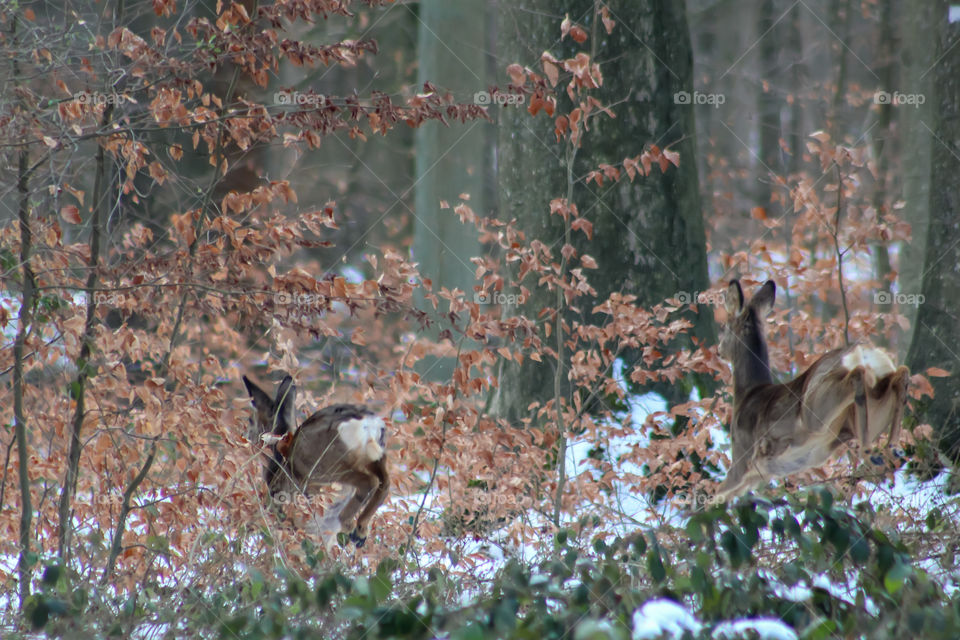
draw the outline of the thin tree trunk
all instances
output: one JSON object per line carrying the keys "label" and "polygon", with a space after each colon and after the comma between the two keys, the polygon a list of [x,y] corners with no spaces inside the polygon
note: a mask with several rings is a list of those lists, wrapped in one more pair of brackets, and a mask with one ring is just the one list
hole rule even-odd
{"label": "thin tree trunk", "polygon": [[[97,151],[94,190],[95,205],[92,209],[91,229],[89,242],[90,250],[89,270],[86,282],[87,301],[85,322],[77,364],[77,375],[71,387],[76,405],[72,421],[67,466],[59,500],[58,556],[62,559],[67,558],[73,529],[71,506],[76,486],[82,444],[80,437],[85,416],[85,400],[86,382],[95,369],[89,362],[92,353],[97,307],[97,298],[94,292],[98,285],[99,275],[102,227],[102,221],[110,217],[102,215],[104,211],[109,211],[115,201],[114,189],[107,178],[107,160],[104,146],[100,144]],[[109,101],[104,110],[101,122],[101,129],[108,127],[112,119],[115,101]],[[124,0],[118,0],[114,17],[115,25],[122,22],[124,11]]]}
{"label": "thin tree trunk", "polygon": [[[15,436],[17,443],[19,488],[21,496],[21,514],[19,530],[19,548],[18,571],[20,606],[22,611],[31,592],[32,565],[31,540],[32,506],[29,473],[29,455],[26,418],[24,410],[24,349],[27,337],[31,330],[36,294],[35,278],[30,263],[32,248],[32,233],[30,225],[29,176],[29,148],[24,145],[18,155],[18,177],[17,188],[19,199],[18,214],[20,237],[20,257],[22,281],[22,292],[18,320],[18,326],[13,348],[13,395],[15,426]],[[14,83],[20,81],[20,66],[14,59],[13,64]],[[11,36],[16,42],[18,21],[15,14],[11,27]],[[21,102],[21,107],[26,113],[26,105]]]}
{"label": "thin tree trunk", "polygon": [[756,200],[758,206],[769,208],[771,204],[771,197],[775,176],[783,173],[783,168],[780,158],[780,144],[781,128],[780,113],[781,97],[772,93],[778,73],[778,44],[781,40],[770,30],[781,31],[780,27],[775,27],[774,0],[761,0],[759,18],[757,22],[757,37],[759,41],[760,67],[760,79],[757,100],[760,153],[760,165],[757,171],[758,182]]}
{"label": "thin tree trunk", "polygon": [[837,64],[837,73],[832,103],[832,112],[830,116],[830,125],[831,137],[835,144],[841,142],[839,138],[840,133],[844,131],[842,120],[844,103],[846,96],[848,55],[846,43],[849,39],[852,9],[850,0],[835,0],[830,14],[834,16],[835,24],[842,25],[841,30],[838,36],[839,42],[836,46],[839,57]]}

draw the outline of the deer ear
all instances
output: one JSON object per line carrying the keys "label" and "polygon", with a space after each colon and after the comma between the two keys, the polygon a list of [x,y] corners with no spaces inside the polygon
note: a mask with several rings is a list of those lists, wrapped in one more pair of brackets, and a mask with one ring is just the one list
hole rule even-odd
{"label": "deer ear", "polygon": [[732,280],[729,284],[724,301],[725,307],[728,314],[731,318],[735,317],[740,314],[743,307],[743,293],[740,284],[738,280]]}
{"label": "deer ear", "polygon": [[294,419],[294,408],[296,393],[296,389],[291,376],[287,375],[280,383],[274,403],[278,421],[286,426],[284,431],[295,426]]}
{"label": "deer ear", "polygon": [[270,397],[257,385],[250,380],[244,375],[242,379],[255,408],[260,409],[268,410],[271,408],[272,404]]}
{"label": "deer ear", "polygon": [[776,286],[774,280],[768,280],[757,292],[751,300],[751,305],[759,315],[763,316],[771,310],[774,304],[776,290]]}

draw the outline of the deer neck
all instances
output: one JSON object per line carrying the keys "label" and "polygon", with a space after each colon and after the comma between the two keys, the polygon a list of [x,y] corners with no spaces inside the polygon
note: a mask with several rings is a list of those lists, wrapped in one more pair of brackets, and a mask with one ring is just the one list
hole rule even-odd
{"label": "deer neck", "polygon": [[735,400],[742,397],[750,388],[759,384],[772,384],[773,380],[769,365],[769,360],[767,346],[760,327],[754,324],[751,331],[743,337],[742,342],[737,352],[733,368],[734,378],[734,394]]}

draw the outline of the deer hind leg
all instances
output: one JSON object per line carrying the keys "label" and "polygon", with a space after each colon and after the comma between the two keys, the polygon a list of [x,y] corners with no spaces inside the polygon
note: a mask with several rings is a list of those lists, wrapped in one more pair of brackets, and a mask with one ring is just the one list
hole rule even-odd
{"label": "deer hind leg", "polygon": [[326,509],[322,518],[316,521],[316,533],[323,537],[325,546],[329,549],[332,547],[332,541],[340,531],[342,527],[340,520],[340,515],[349,502],[353,499],[355,492],[355,488],[350,485],[345,485],[336,500]]}
{"label": "deer hind leg", "polygon": [[883,425],[879,433],[889,432],[889,446],[894,448],[899,441],[902,425],[903,413],[907,398],[910,373],[906,366],[900,366],[897,370],[879,381],[870,399],[874,414],[885,418],[889,415],[889,422]]}
{"label": "deer hind leg", "polygon": [[365,537],[358,534],[357,515],[370,498],[380,487],[380,481],[377,475],[366,469],[355,471],[341,480],[354,487],[355,491],[351,499],[349,499],[339,515],[339,519],[341,531],[350,530],[350,538],[358,547],[363,545]]}
{"label": "deer hind leg", "polygon": [[729,475],[722,484],[715,498],[721,502],[726,502],[736,497],[745,493],[760,484],[763,480],[763,476],[755,470],[751,469],[745,473],[736,478]]}
{"label": "deer hind leg", "polygon": [[[756,448],[759,443],[751,443],[749,447],[739,443],[734,444],[731,454],[731,464],[726,477],[721,485],[717,494],[718,501],[725,502],[753,488],[763,481],[763,477],[755,466],[756,460]],[[738,441],[747,438],[746,434],[738,434]],[[766,446],[762,442],[760,446]]]}
{"label": "deer hind leg", "polygon": [[369,532],[369,523],[372,517],[388,496],[389,488],[389,477],[386,467],[386,461],[382,458],[368,465],[368,470],[374,475],[378,482],[364,508],[358,517],[356,530],[351,533],[350,537],[357,547],[362,547]]}

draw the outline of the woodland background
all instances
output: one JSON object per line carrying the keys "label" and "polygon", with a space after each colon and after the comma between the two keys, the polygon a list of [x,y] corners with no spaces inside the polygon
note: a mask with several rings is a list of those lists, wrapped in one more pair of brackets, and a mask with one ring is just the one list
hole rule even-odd
{"label": "woodland background", "polygon": [[[0,2],[0,504],[0,606],[3,636],[472,638],[781,637],[958,637],[956,460],[960,457],[960,181],[960,50],[954,9],[942,0],[750,0],[282,1],[122,0],[52,2]],[[780,294],[768,328],[772,362],[783,380],[797,374],[827,349],[865,338],[888,349],[914,373],[897,471],[855,450],[731,505],[710,500],[729,463],[730,372],[715,354],[726,282],[736,276],[750,288],[772,277]],[[364,548],[320,549],[302,527],[330,498],[294,499],[283,521],[268,506],[257,447],[243,438],[250,411],[241,374],[272,385],[285,370],[298,381],[300,419],[331,401],[365,402],[388,418],[392,491]]]}

